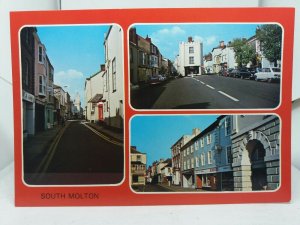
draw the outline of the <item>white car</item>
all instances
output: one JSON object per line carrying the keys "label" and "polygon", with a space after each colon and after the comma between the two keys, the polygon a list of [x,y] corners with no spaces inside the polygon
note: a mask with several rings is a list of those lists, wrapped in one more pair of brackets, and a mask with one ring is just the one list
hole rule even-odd
{"label": "white car", "polygon": [[280,80],[281,76],[281,69],[279,68],[271,67],[269,68],[262,68],[260,72],[255,73],[255,79],[256,81],[265,80],[269,82],[276,81]]}

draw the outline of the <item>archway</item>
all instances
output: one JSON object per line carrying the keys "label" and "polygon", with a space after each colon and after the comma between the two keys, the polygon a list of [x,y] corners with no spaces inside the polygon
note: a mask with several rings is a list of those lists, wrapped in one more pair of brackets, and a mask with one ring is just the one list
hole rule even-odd
{"label": "archway", "polygon": [[251,139],[253,140],[249,140],[246,146],[246,148],[248,152],[251,165],[251,174],[252,190],[266,190],[267,186],[267,181],[266,164],[264,160],[265,154],[266,156],[266,151],[263,144],[258,140],[256,139]]}

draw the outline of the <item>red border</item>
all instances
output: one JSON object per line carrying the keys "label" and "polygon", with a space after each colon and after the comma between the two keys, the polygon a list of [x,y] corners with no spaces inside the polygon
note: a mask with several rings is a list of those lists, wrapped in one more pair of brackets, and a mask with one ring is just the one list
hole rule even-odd
{"label": "red border", "polygon": [[[241,203],[276,202],[286,202],[290,200],[291,194],[291,123],[292,75],[294,20],[295,9],[291,8],[210,8],[202,9],[195,8],[191,9],[120,9],[112,10],[60,11],[13,12],[11,12],[11,41],[13,73],[14,120],[15,168],[15,206],[88,206],[111,205],[160,205],[193,204]],[[22,26],[29,25],[74,24],[100,24],[118,23],[124,30],[124,88],[125,94],[124,98],[126,114],[125,119],[125,166],[125,180],[120,186],[80,187],[29,187],[24,185],[22,181],[22,161],[21,152],[22,148],[21,125],[21,103],[19,47],[19,30]],[[127,28],[134,23],[196,23],[205,23],[218,22],[222,23],[253,22],[276,22],[281,24],[284,28],[283,74],[282,87],[282,103],[278,109],[272,110],[225,110],[172,111],[156,112],[145,111],[139,112],[131,109],[128,103],[129,91],[128,59]],[[276,113],[282,118],[282,140],[281,149],[282,153],[281,162],[282,176],[280,188],[276,192],[230,193],[214,193],[188,194],[181,193],[169,194],[134,194],[129,187],[129,164],[128,160],[129,152],[129,119],[136,114],[219,114],[242,113]],[[39,195],[44,192],[53,193],[67,193],[71,192],[81,193],[90,192],[99,193],[101,199],[93,200],[84,199],[80,200],[63,199],[42,200]]]}

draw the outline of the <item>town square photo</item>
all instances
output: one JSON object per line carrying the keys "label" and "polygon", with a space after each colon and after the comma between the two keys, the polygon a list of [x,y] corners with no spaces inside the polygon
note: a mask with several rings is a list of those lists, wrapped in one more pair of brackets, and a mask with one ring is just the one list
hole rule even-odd
{"label": "town square photo", "polygon": [[274,23],[220,23],[198,24],[135,24],[128,30],[129,40],[128,46],[129,50],[130,98],[131,106],[136,109],[274,109],[280,105],[282,70],[282,50],[283,30],[280,24]]}
{"label": "town square photo", "polygon": [[81,25],[25,26],[20,31],[20,41],[22,104],[23,149],[22,153],[23,163],[23,180],[27,185],[119,185],[124,178],[124,146],[123,81],[123,30],[119,25],[109,24],[107,25]]}
{"label": "town square photo", "polygon": [[134,192],[233,192],[272,191],[279,189],[281,181],[281,152],[280,147],[281,125],[280,118],[276,115],[269,114],[241,115],[234,114],[230,115],[138,115],[132,118],[130,124],[131,128],[130,141],[130,165],[131,169],[130,182],[131,187]]}

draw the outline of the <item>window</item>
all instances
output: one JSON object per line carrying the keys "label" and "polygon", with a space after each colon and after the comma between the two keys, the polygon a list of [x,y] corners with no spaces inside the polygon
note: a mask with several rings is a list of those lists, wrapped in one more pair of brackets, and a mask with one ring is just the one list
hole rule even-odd
{"label": "window", "polygon": [[198,150],[199,148],[199,141],[196,141],[195,144],[195,150]]}
{"label": "window", "polygon": [[141,155],[137,155],[137,161],[141,161]]}
{"label": "window", "polygon": [[201,138],[200,141],[200,146],[203,147],[204,147],[204,138]]}
{"label": "window", "polygon": [[194,168],[194,158],[191,158],[191,168]]}
{"label": "window", "polygon": [[46,87],[45,80],[44,76],[40,75],[39,78],[39,94],[44,95],[46,94]]}
{"label": "window", "polygon": [[211,142],[211,134],[208,134],[207,137],[207,144],[210,144]]}
{"label": "window", "polygon": [[187,160],[187,169],[190,169],[190,160]]}
{"label": "window", "polygon": [[231,134],[231,122],[230,117],[226,117],[225,120],[225,135],[227,136]]}
{"label": "window", "polygon": [[190,148],[188,146],[187,150],[187,154],[188,156],[190,152]]}
{"label": "window", "polygon": [[194,53],[194,47],[189,47],[189,53]]}
{"label": "window", "polygon": [[112,84],[113,92],[117,91],[116,90],[116,58],[114,58],[112,62],[112,80],[113,80]]}
{"label": "window", "polygon": [[204,166],[205,164],[205,156],[203,152],[201,155],[201,165]]}
{"label": "window", "polygon": [[227,146],[226,148],[226,152],[227,164],[231,164],[232,162],[232,161],[231,146]]}
{"label": "window", "polygon": [[212,152],[210,151],[207,152],[208,164],[212,164]]}
{"label": "window", "polygon": [[194,64],[194,57],[192,56],[190,57],[189,58],[189,64]]}
{"label": "window", "polygon": [[184,161],[184,170],[186,170],[186,161]]}
{"label": "window", "polygon": [[191,151],[192,154],[194,151],[194,145],[193,143],[190,147]]}
{"label": "window", "polygon": [[39,63],[44,63],[44,59],[43,48],[44,47],[40,46],[38,48],[38,52],[39,56],[38,54]]}
{"label": "window", "polygon": [[195,159],[196,163],[196,167],[199,167],[199,158],[197,156]]}
{"label": "window", "polygon": [[182,155],[186,156],[186,150],[185,148],[183,152],[184,154]]}

